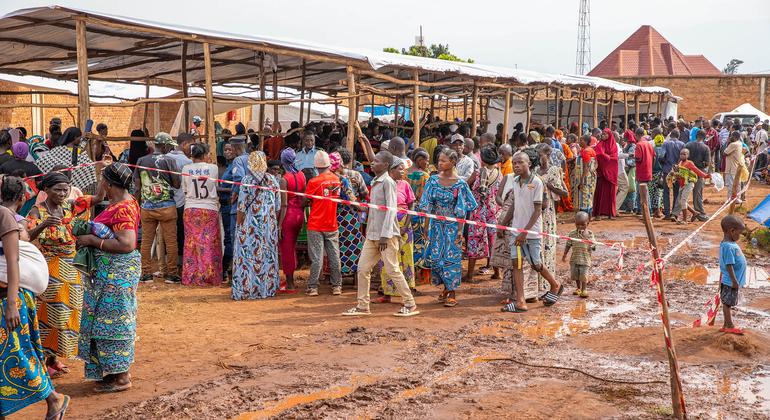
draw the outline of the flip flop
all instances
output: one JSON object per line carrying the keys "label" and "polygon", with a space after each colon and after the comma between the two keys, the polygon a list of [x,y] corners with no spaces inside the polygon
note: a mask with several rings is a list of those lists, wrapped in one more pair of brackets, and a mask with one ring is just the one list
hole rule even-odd
{"label": "flip flop", "polygon": [[744,335],[744,331],[742,329],[738,328],[720,328],[720,332],[737,335]]}
{"label": "flip flop", "polygon": [[444,305],[446,307],[455,307],[458,303],[456,299],[456,298],[451,297],[447,297],[445,302]]}
{"label": "flip flop", "polygon": [[112,393],[125,391],[131,388],[133,383],[129,382],[125,384],[119,384],[111,383],[100,386],[94,387],[94,391],[98,393]]}
{"label": "flip flop", "polygon": [[63,398],[62,404],[58,410],[49,416],[44,417],[47,420],[59,420],[63,419],[69,405],[70,399],[69,395],[64,395]]}
{"label": "flip flop", "polygon": [[501,308],[501,312],[518,313],[523,313],[528,311],[528,309],[520,308],[519,308],[513,303],[509,303]]}

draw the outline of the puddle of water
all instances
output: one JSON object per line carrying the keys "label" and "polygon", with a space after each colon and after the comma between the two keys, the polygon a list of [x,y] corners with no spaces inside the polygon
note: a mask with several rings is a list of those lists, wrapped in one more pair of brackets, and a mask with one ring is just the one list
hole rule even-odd
{"label": "puddle of water", "polygon": [[733,402],[741,403],[744,401],[753,408],[758,409],[764,413],[770,413],[770,371],[765,370],[756,373],[747,378],[738,381],[727,373],[722,374],[717,383],[717,390],[721,395],[725,395]]}
{"label": "puddle of water", "polygon": [[336,386],[314,392],[307,394],[297,394],[291,395],[260,410],[252,412],[242,413],[233,419],[237,420],[253,420],[270,418],[299,405],[303,405],[322,400],[342,398],[349,395],[355,391],[358,386],[365,385],[374,382],[377,378],[372,376],[363,375],[361,376],[356,376],[352,378],[352,385]]}
{"label": "puddle of water", "polygon": [[[699,285],[706,285],[717,284],[721,279],[719,267],[708,267],[704,265],[692,265],[684,268],[672,268],[664,271],[664,276],[667,281],[689,281]],[[748,266],[746,273],[746,287],[751,288],[755,288],[770,287],[770,274],[761,267],[753,266]]]}
{"label": "puddle of water", "polygon": [[[637,305],[627,302],[601,309],[597,312],[591,312],[592,315],[588,323],[591,329],[597,329],[609,323],[612,316],[631,311],[637,308]],[[587,302],[587,310],[591,311],[599,305],[592,302]]]}

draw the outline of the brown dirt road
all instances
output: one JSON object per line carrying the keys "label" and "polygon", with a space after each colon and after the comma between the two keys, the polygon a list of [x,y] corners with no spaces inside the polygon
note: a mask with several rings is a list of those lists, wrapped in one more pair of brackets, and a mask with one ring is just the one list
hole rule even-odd
{"label": "brown dirt road", "polygon": [[[520,418],[661,418],[670,414],[668,375],[657,304],[647,270],[636,271],[650,256],[643,226],[636,215],[590,225],[600,240],[621,240],[630,246],[622,273],[614,269],[617,253],[603,248],[596,251],[590,300],[581,300],[568,292],[553,309],[531,304],[529,313],[513,315],[499,313],[499,281],[488,280],[461,287],[459,307],[448,309],[434,303],[439,289],[421,285],[420,316],[404,319],[391,316],[398,308],[397,304],[373,305],[373,316],[354,320],[338,315],[355,303],[355,292],[349,286],[342,297],[332,297],[326,288],[320,297],[286,296],[260,301],[232,302],[227,288],[193,288],[160,284],[140,285],[137,353],[132,372],[134,388],[121,394],[94,395],[93,384],[82,381],[82,363],[71,361],[72,373],[55,381],[58,390],[73,396],[69,418],[349,418],[497,418],[514,415]],[[767,418],[770,414],[770,313],[770,285],[765,278],[762,288],[745,289],[746,312],[736,314],[737,323],[750,329],[745,337],[724,336],[713,328],[690,329],[689,324],[703,312],[703,304],[717,289],[708,280],[704,266],[714,267],[721,234],[716,220],[668,263],[669,295],[688,409],[693,418]],[[698,225],[678,226],[668,222],[656,222],[662,247],[667,250]],[[746,207],[750,208],[770,192],[766,185],[754,185]],[[571,370],[553,369],[554,366],[580,369],[600,378],[657,383],[629,384],[599,380]],[[9,418],[20,419],[43,414],[40,403]],[[755,251],[750,263],[768,269],[767,252]],[[547,367],[532,367],[509,361],[490,361],[502,357]],[[560,233],[572,229],[567,215],[559,226]],[[558,278],[567,280],[567,267],[560,264]],[[723,195],[710,192],[706,195],[715,201]]]}

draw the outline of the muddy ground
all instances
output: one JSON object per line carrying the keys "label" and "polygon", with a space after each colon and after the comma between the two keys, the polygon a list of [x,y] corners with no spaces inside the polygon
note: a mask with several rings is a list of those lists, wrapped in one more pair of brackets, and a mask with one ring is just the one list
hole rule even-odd
{"label": "muddy ground", "polygon": [[[648,270],[639,268],[650,258],[642,221],[628,214],[615,221],[595,222],[591,227],[600,240],[623,240],[629,247],[624,271],[616,271],[617,252],[606,249],[597,250],[589,299],[584,300],[567,293],[554,308],[533,304],[527,314],[501,314],[499,281],[481,275],[482,283],[462,286],[457,307],[449,309],[435,303],[438,289],[428,285],[418,287],[424,295],[417,298],[422,315],[405,319],[390,316],[399,308],[396,304],[373,305],[371,317],[352,319],[338,315],[355,303],[355,291],[348,285],[342,297],[334,297],[324,288],[320,297],[286,296],[262,301],[232,302],[227,288],[192,288],[155,283],[139,285],[140,310],[136,362],[132,369],[134,388],[121,394],[97,395],[82,377],[82,364],[72,360],[73,372],[55,382],[57,389],[73,397],[70,418],[351,418],[664,418],[671,415],[669,377],[658,307]],[[721,235],[717,221],[710,224],[666,265],[671,314],[688,412],[692,418],[769,418],[770,408],[770,284],[765,277],[751,280],[755,287],[744,289],[742,311],[736,314],[737,324],[748,329],[745,337],[725,336],[715,327],[690,328],[691,323],[705,311],[703,305],[718,289],[707,269],[717,266],[717,250]],[[659,220],[656,224],[662,249],[670,249],[698,225],[680,226]],[[750,249],[745,239],[742,244],[753,266],[770,269],[765,251]],[[746,207],[751,208],[770,192],[766,185],[753,185]],[[43,414],[40,404],[11,417],[20,419]],[[569,215],[559,224],[559,232],[571,231]],[[558,277],[566,281],[568,266],[559,264]],[[707,196],[715,203],[722,195],[709,190]],[[719,206],[708,203],[708,212]]]}

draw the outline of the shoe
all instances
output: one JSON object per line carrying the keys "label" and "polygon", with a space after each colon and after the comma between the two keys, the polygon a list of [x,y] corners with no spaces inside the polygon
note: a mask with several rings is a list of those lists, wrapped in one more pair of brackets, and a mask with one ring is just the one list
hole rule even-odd
{"label": "shoe", "polygon": [[334,286],[332,289],[332,295],[338,296],[336,295],[342,295],[342,287],[340,286]]}
{"label": "shoe", "polygon": [[708,221],[708,217],[707,217],[704,215],[699,215],[695,217],[697,218],[696,219],[701,222],[705,222]]}
{"label": "shoe", "polygon": [[175,275],[166,275],[165,278],[164,282],[167,284],[181,284],[181,279],[179,276]]}
{"label": "shoe", "polygon": [[309,288],[311,289],[307,289],[305,293],[308,296],[317,296],[319,295],[318,290],[317,288]]}
{"label": "shoe", "polygon": [[139,282],[142,283],[152,283],[154,280],[154,276],[150,274],[148,274],[142,276]]}
{"label": "shoe", "polygon": [[577,289],[571,293],[576,296],[580,296],[581,292],[581,290],[580,289]]}
{"label": "shoe", "polygon": [[354,316],[371,315],[371,313],[368,309],[366,310],[355,307],[353,308],[348,310],[342,313],[343,316]]}
{"label": "shoe", "polygon": [[403,305],[399,311],[399,312],[395,313],[394,316],[401,317],[408,317],[417,315],[421,312],[418,311],[416,306],[408,307],[404,306]]}

